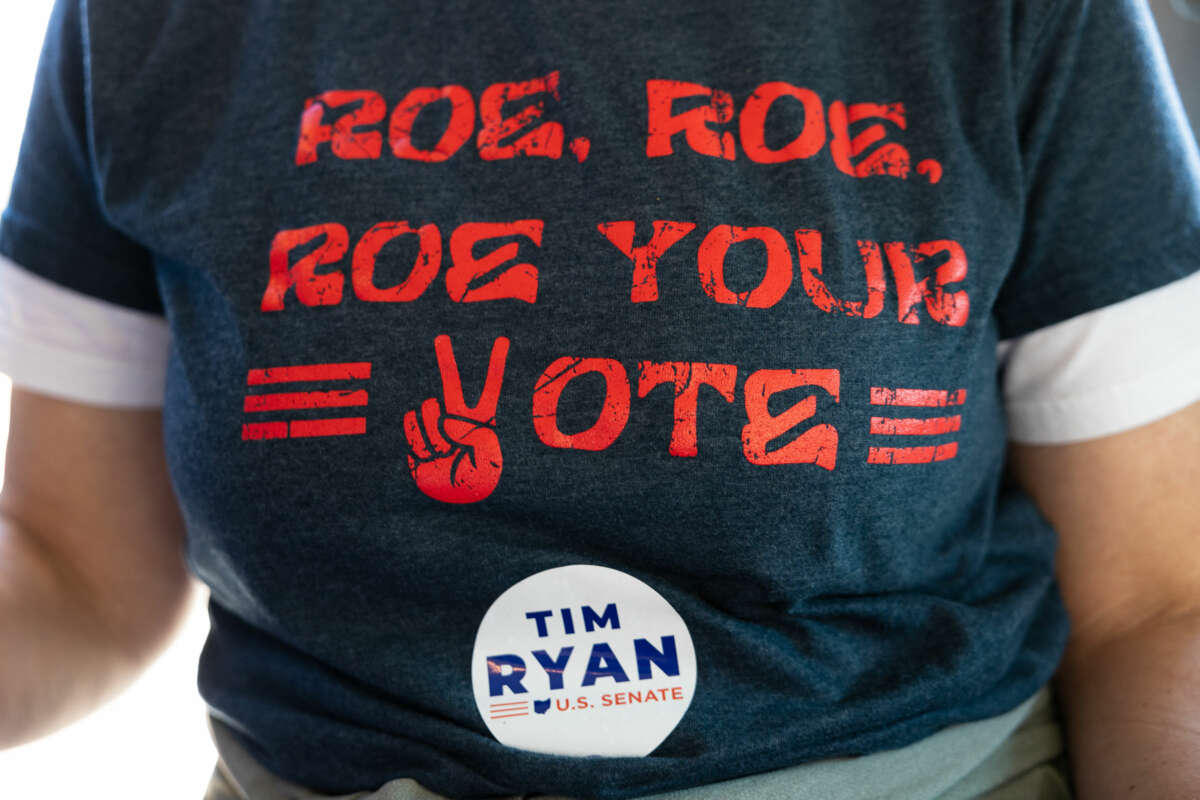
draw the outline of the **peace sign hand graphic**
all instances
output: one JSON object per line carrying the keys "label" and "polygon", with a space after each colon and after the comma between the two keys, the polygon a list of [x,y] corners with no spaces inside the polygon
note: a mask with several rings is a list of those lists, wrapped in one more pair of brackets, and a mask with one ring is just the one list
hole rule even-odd
{"label": "peace sign hand graphic", "polygon": [[406,412],[403,423],[405,436],[412,452],[408,457],[409,468],[418,489],[428,497],[442,502],[460,504],[478,502],[491,495],[499,483],[503,462],[500,442],[495,430],[495,417],[510,341],[505,337],[498,338],[493,345],[484,387],[479,400],[474,406],[468,406],[463,398],[462,383],[449,337],[444,335],[435,339],[435,349],[443,386],[444,408],[437,398],[428,398],[421,404],[420,415],[414,410]]}

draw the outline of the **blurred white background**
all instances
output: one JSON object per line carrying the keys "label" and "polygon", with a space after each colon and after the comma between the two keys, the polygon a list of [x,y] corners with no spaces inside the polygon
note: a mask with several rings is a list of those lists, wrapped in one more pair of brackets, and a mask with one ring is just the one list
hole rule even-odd
{"label": "blurred white background", "polygon": [[[0,798],[58,800],[86,798],[94,800],[200,800],[217,756],[208,737],[203,704],[196,691],[196,666],[208,625],[203,592],[197,592],[190,614],[176,642],[131,689],[74,726],[32,744],[0,752]],[[4,0],[0,17],[0,209],[6,204],[40,47],[52,0]],[[10,389],[8,379],[0,375],[0,452],[7,437]]]}
{"label": "blurred white background", "polygon": [[[204,722],[204,708],[195,688],[196,665],[207,627],[203,592],[198,592],[190,615],[177,641],[130,690],[76,725],[36,743],[0,753],[0,798],[89,798],[95,800],[170,800],[201,797],[215,758]],[[0,18],[0,170],[0,209],[6,202],[40,44],[51,4],[50,0],[8,0]],[[1187,21],[1171,11],[1171,0],[1151,0],[1195,127],[1200,124],[1200,22]],[[0,375],[0,443],[7,437],[9,389],[8,381]]]}

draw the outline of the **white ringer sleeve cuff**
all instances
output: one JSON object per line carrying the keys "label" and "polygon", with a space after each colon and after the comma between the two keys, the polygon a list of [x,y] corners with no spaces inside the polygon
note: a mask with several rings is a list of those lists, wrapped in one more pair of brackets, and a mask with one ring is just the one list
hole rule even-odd
{"label": "white ringer sleeve cuff", "polygon": [[1200,272],[1160,288],[1001,344],[1000,352],[1005,365],[1003,387],[1011,440],[1030,444],[1063,444],[1111,435],[1155,421],[1200,400]]}
{"label": "white ringer sleeve cuff", "polygon": [[148,408],[162,406],[170,335],[166,320],[161,316],[133,310],[72,291],[37,276],[0,256],[0,371],[10,375],[15,386],[72,401],[110,407]]}

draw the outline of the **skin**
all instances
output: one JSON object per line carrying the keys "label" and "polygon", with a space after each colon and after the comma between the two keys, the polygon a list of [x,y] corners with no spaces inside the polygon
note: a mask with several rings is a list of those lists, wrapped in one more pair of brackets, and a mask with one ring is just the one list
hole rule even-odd
{"label": "skin", "polygon": [[192,586],[183,562],[184,528],[168,481],[158,412],[101,409],[53,399],[14,388],[4,490],[0,495],[0,643],[0,748],[35,739],[78,718],[127,685],[168,642],[182,618]]}
{"label": "skin", "polygon": [[[1200,403],[1147,426],[1085,443],[1048,446],[1013,445],[1010,466],[1060,533],[1059,575],[1074,627],[1068,651],[1057,678],[1079,798],[1086,800],[1144,797],[1156,800],[1200,796],[1200,515]],[[182,616],[191,586],[183,563],[184,530],[166,473],[159,412],[107,410],[48,398],[15,389],[5,488],[0,496],[0,641],[21,643],[0,651],[0,747],[19,744],[66,724],[125,686],[170,639]]]}
{"label": "skin", "polygon": [[1066,731],[1078,796],[1087,800],[1111,798],[1188,798],[1200,796],[1200,403],[1161,420],[1121,434],[1066,446],[1013,446],[1010,463],[1015,474],[1060,534],[1058,572],[1063,595],[1073,622],[1073,632],[1055,683],[1065,716]]}

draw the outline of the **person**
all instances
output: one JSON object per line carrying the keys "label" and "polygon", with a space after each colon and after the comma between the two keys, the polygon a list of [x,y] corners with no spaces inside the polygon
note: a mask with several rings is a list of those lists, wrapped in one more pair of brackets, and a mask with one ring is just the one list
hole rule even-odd
{"label": "person", "polygon": [[898,3],[598,4],[212,4],[58,0],[50,26],[9,208],[0,227],[3,364],[15,381],[0,563],[0,743],[14,744],[61,725],[122,685],[170,635],[191,572],[211,587],[211,630],[199,671],[221,758],[208,797],[740,797],[1067,797],[1047,684],[1055,675],[1077,795],[1191,797],[1200,787],[1198,672],[1200,377],[1194,304],[1200,292],[1200,166],[1142,4],[1080,0]]}

